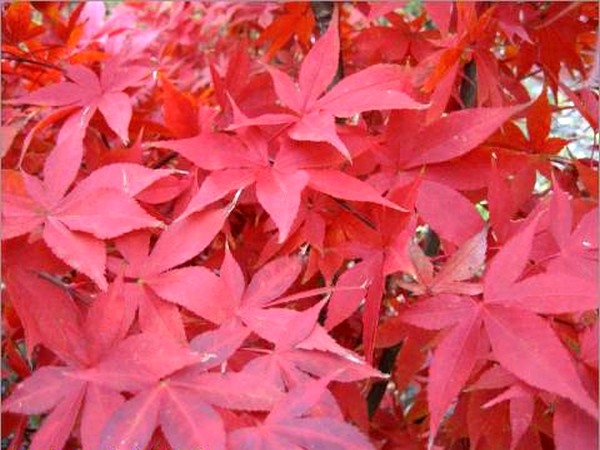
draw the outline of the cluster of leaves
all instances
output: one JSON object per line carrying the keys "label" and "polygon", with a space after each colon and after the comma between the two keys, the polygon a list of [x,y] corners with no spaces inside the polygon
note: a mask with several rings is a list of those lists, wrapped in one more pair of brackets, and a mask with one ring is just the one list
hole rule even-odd
{"label": "cluster of leaves", "polygon": [[[597,133],[597,3],[410,3],[291,3],[137,2],[106,6],[100,2],[17,2],[2,4],[2,196],[3,444],[6,448],[57,449],[420,449],[596,449],[598,398],[597,235],[598,143],[587,143],[588,155],[572,156],[568,139],[552,135],[552,120],[561,108],[574,108]],[[533,82],[542,87],[535,97],[525,87]]]}

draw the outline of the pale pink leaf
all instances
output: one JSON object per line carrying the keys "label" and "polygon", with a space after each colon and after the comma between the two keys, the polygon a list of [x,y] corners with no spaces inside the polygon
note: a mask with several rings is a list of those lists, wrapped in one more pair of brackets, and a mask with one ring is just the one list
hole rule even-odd
{"label": "pale pink leaf", "polygon": [[171,378],[171,384],[175,387],[195,392],[206,402],[219,407],[234,410],[259,411],[269,411],[282,396],[281,391],[269,383],[260,375],[247,374],[243,371],[227,373],[209,372],[204,372],[204,369],[198,370],[196,366],[184,371]]}
{"label": "pale pink leaf", "polygon": [[132,115],[132,109],[131,100],[128,95],[122,92],[107,92],[109,93],[104,93],[98,103],[98,108],[104,117],[109,126],[120,138],[122,142],[127,143],[129,142],[129,135],[128,130]]}
{"label": "pale pink leaf", "polygon": [[89,94],[100,95],[102,91],[102,88],[99,80],[95,72],[90,68],[80,64],[68,65],[66,68],[66,76],[72,80],[80,86],[85,88]]}
{"label": "pale pink leaf", "polygon": [[232,299],[234,299],[236,305],[240,304],[246,285],[244,275],[239,265],[231,253],[228,246],[225,248],[225,254],[219,275],[225,286],[229,291]]}
{"label": "pale pink leaf", "polygon": [[161,378],[186,366],[196,363],[202,356],[176,341],[157,334],[142,333],[129,337],[120,343],[110,352],[93,368],[81,372],[81,378],[98,383],[116,390],[133,392],[150,387]]}
{"label": "pale pink leaf", "polygon": [[344,289],[335,289],[332,294],[327,305],[325,325],[329,331],[352,315],[366,295],[366,287],[369,280],[369,272],[364,270],[365,263],[360,263],[346,271],[339,277],[336,284],[336,288],[343,287],[357,287],[357,289],[348,290]]}
{"label": "pale pink leaf", "polygon": [[222,280],[209,270],[204,267],[184,267],[171,270],[145,280],[145,281],[157,295],[166,300],[180,305],[200,316],[214,323],[221,323],[233,315],[236,305],[234,299],[227,298],[228,291]]}
{"label": "pale pink leaf", "polygon": [[250,335],[251,331],[237,321],[232,321],[222,325],[217,329],[204,332],[192,339],[190,343],[191,348],[200,354],[201,360],[195,367],[199,367],[205,370],[217,366],[225,361],[239,349],[247,337]]}
{"label": "pale pink leaf", "polygon": [[559,184],[555,180],[553,188],[553,193],[548,214],[550,218],[550,231],[560,248],[565,247],[570,236],[572,224],[573,216],[568,194],[560,188]]}
{"label": "pale pink leaf", "polygon": [[434,284],[439,285],[452,281],[464,281],[472,278],[480,271],[484,264],[487,246],[486,238],[488,229],[484,229],[470,238],[463,242],[462,246],[454,253],[450,257],[442,267],[435,279]]}
{"label": "pale pink leaf", "polygon": [[336,125],[331,115],[326,111],[320,110],[305,114],[295,122],[295,123],[288,131],[288,135],[293,139],[298,141],[321,142],[325,142],[330,144],[338,150],[347,160],[351,160],[351,155],[348,149],[337,133]]}
{"label": "pale pink leaf", "polygon": [[287,74],[276,68],[266,66],[267,69],[273,81],[274,88],[278,98],[286,106],[295,111],[300,112],[303,107],[303,96],[294,82]]}
{"label": "pale pink leaf", "polygon": [[166,339],[173,339],[183,344],[187,343],[187,339],[181,314],[177,305],[168,302],[161,299],[149,288],[136,284],[127,283],[132,289],[128,290],[138,297],[128,297],[133,301],[137,298],[138,308],[138,320],[140,328],[143,332],[159,335]]}
{"label": "pale pink leaf", "polygon": [[315,418],[293,419],[288,421],[285,425],[280,424],[271,427],[274,432],[297,444],[302,448],[308,448],[311,446],[324,450],[373,450],[374,448],[366,436],[360,433],[358,429],[348,423],[325,417],[321,418]]}
{"label": "pale pink leaf", "polygon": [[528,396],[518,396],[511,399],[509,409],[510,407],[511,439],[511,450],[516,448],[530,426],[533,418],[535,405],[533,396],[526,395]]}
{"label": "pale pink leaf", "polygon": [[248,164],[248,154],[247,150],[238,139],[224,133],[210,132],[212,133],[201,133],[200,135],[189,138],[167,141],[161,141],[154,143],[156,146],[173,150],[192,162],[197,166],[205,170],[216,171],[225,169],[246,167]]}
{"label": "pale pink leaf", "polygon": [[205,449],[225,450],[225,431],[222,419],[216,411],[205,403],[202,395],[190,390],[174,389],[168,386],[163,392],[162,406],[159,415],[159,421],[162,430],[173,449]]}
{"label": "pale pink leaf", "polygon": [[122,405],[117,409],[108,421],[102,432],[101,444],[99,448],[115,450],[141,450],[145,448],[151,437],[153,432],[157,425],[162,398],[162,390],[157,388],[148,391],[144,391]]}
{"label": "pale pink leaf", "polygon": [[18,105],[23,104],[27,104],[47,106],[63,106],[79,104],[80,100],[85,96],[85,89],[79,85],[68,81],[64,81],[46,86],[24,96],[14,100],[11,102]]}
{"label": "pale pink leaf", "polygon": [[36,209],[38,203],[27,196],[11,194],[4,191],[2,193],[2,240],[9,239],[29,233],[44,223],[44,218]]}

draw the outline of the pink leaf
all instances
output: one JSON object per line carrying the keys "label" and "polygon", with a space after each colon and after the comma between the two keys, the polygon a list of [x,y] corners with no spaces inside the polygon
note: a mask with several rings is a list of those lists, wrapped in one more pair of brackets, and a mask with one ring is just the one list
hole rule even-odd
{"label": "pink leaf", "polygon": [[545,320],[534,314],[521,309],[505,307],[491,304],[486,306],[484,316],[485,326],[492,345],[494,356],[502,366],[533,386],[558,394],[571,400],[593,417],[598,417],[597,407],[583,387],[571,356]]}
{"label": "pink leaf", "polygon": [[299,118],[295,123],[288,131],[288,135],[293,139],[297,141],[321,142],[325,142],[330,144],[338,150],[347,160],[351,160],[351,156],[350,152],[338,135],[336,125],[331,116],[328,112],[319,110],[319,111],[308,113]]}
{"label": "pink leaf", "polygon": [[102,431],[107,422],[110,417],[125,401],[122,395],[115,391],[92,384],[88,384],[86,391],[85,402],[81,418],[81,439],[83,448],[99,448],[100,442],[102,438]]}
{"label": "pink leaf", "polygon": [[311,106],[332,81],[336,73],[338,66],[338,60],[337,56],[340,52],[340,45],[338,33],[338,10],[336,7],[330,20],[328,29],[323,35],[315,44],[302,62],[299,75],[299,84],[304,98],[303,105],[303,109]]}
{"label": "pink leaf", "polygon": [[310,176],[309,186],[313,189],[340,199],[356,201],[370,202],[382,205],[394,209],[402,211],[402,208],[394,203],[384,198],[369,184],[344,173],[339,171],[331,170],[307,170]]}
{"label": "pink leaf", "polygon": [[154,183],[172,174],[173,170],[163,169],[151,169],[138,164],[128,163],[117,163],[104,166],[95,170],[86,178],[78,183],[76,189],[79,196],[92,196],[94,192],[104,188],[117,189],[130,197],[134,197]]}
{"label": "pink leaf", "polygon": [[598,423],[580,409],[567,400],[560,400],[556,406],[553,421],[553,428],[556,447],[557,450],[592,449],[597,449],[599,446],[598,433]]}
{"label": "pink leaf", "polygon": [[289,234],[297,214],[301,199],[301,194],[308,182],[309,176],[305,172],[300,171],[284,174],[274,170],[266,170],[261,172],[257,179],[256,190],[256,194],[259,201],[276,224],[279,230],[279,243],[284,242]]}
{"label": "pink leaf", "polygon": [[96,283],[101,290],[106,290],[108,286],[104,274],[106,263],[105,243],[87,234],[71,231],[60,221],[50,216],[46,219],[43,235],[45,241],[55,255],[74,269],[89,277]]}
{"label": "pink leaf", "polygon": [[144,271],[149,274],[155,274],[165,271],[185,262],[194,257],[204,250],[221,230],[228,214],[226,209],[214,209],[199,212],[171,224],[161,234],[153,249]]}
{"label": "pink leaf", "polygon": [[260,271],[255,274],[245,292],[243,299],[243,303],[248,306],[256,306],[263,305],[271,301],[280,297],[293,283],[297,278],[302,270],[302,266],[298,258],[292,257],[282,257],[271,262],[262,267]]}
{"label": "pink leaf", "polygon": [[501,303],[507,306],[513,306],[544,314],[559,314],[571,312],[580,312],[598,309],[597,283],[591,280],[558,272],[549,272],[544,274],[534,275],[503,290],[492,302]]}
{"label": "pink leaf", "polygon": [[487,268],[484,279],[484,285],[485,297],[488,301],[492,299],[517,280],[527,265],[539,216],[537,216],[508,241],[495,256]]}
{"label": "pink leaf", "polygon": [[47,195],[55,201],[58,201],[64,196],[68,189],[75,179],[79,171],[84,152],[83,141],[85,129],[79,124],[81,117],[78,113],[67,119],[61,128],[57,140],[57,144],[48,156],[45,162],[43,171],[45,188],[48,190]]}
{"label": "pink leaf", "polygon": [[452,325],[461,321],[464,317],[468,317],[472,315],[476,305],[474,301],[468,298],[449,294],[441,294],[419,302],[403,310],[400,315],[401,320],[421,328],[432,330],[438,330]]}
{"label": "pink leaf", "polygon": [[[2,410],[23,414],[42,414],[49,411],[73,391],[74,387],[72,383],[67,383],[65,374],[71,371],[68,367],[49,366],[41,367],[34,371],[32,375],[17,385],[15,389],[9,397],[3,401]],[[75,389],[81,388],[82,383],[75,382]]]}
{"label": "pink leaf", "polygon": [[460,322],[453,327],[436,348],[429,371],[429,380],[427,392],[427,396],[430,412],[430,427],[432,436],[436,435],[440,424],[446,412],[467,381],[476,363],[477,349],[481,333],[481,316],[475,311],[471,311],[469,315],[465,315]]}
{"label": "pink leaf", "polygon": [[163,299],[180,305],[200,316],[214,323],[221,323],[232,315],[235,307],[231,300],[224,295],[227,291],[222,280],[209,270],[204,267],[185,267],[169,271],[145,280],[148,285]]}
{"label": "pink leaf", "polygon": [[122,92],[106,92],[102,97],[98,103],[98,108],[104,117],[109,126],[120,138],[122,142],[127,143],[129,142],[129,135],[128,130],[132,115],[132,111],[131,100],[128,95]]}
{"label": "pink leaf", "polygon": [[149,441],[155,428],[156,428],[163,392],[161,389],[157,388],[148,391],[144,391],[125,403],[116,410],[107,423],[103,430],[100,448],[119,450],[143,449]]}
{"label": "pink leaf", "polygon": [[228,169],[224,170],[211,172],[203,182],[197,194],[193,197],[183,213],[178,217],[176,221],[185,219],[194,213],[202,210],[208,205],[221,199],[231,192],[235,190],[241,189],[251,184],[255,181],[255,171],[250,169]]}
{"label": "pink leaf", "polygon": [[[459,246],[483,227],[484,222],[472,203],[461,194],[446,185],[429,181],[423,181],[420,186],[419,192],[417,197],[416,206],[420,216],[443,238]],[[452,215],[448,210],[448,205],[452,205]]]}
{"label": "pink leaf", "polygon": [[508,119],[523,108],[522,105],[514,107],[492,108],[473,108],[452,113],[429,125],[421,130],[416,144],[421,151],[417,152],[404,164],[405,169],[422,165],[440,162],[455,158],[468,152],[480,144],[501,126]]}
{"label": "pink leaf", "polygon": [[27,196],[8,193],[3,190],[2,195],[2,239],[5,240],[20,236],[29,233],[44,223],[44,218],[37,210],[38,203]]}
{"label": "pink leaf", "polygon": [[62,206],[55,211],[55,216],[65,225],[72,230],[87,232],[100,239],[110,239],[137,229],[161,226],[162,222],[149,215],[140,207],[136,201],[120,191],[113,189],[103,188],[93,193],[91,198],[80,196],[76,189],[66,198]]}
{"label": "pink leaf", "polygon": [[434,284],[438,286],[448,282],[459,281],[464,281],[472,278],[480,271],[484,264],[485,260],[487,245],[486,239],[487,235],[487,229],[484,229],[465,241],[456,252],[451,255],[435,278]]}
{"label": "pink leaf", "polygon": [[82,371],[81,378],[98,383],[120,391],[138,391],[151,386],[161,378],[177,370],[199,361],[201,356],[175,341],[156,334],[142,333],[129,337],[120,343],[99,363],[94,368]]}
{"label": "pink leaf", "polygon": [[188,449],[201,448],[220,450],[225,450],[225,430],[220,415],[212,408],[206,404],[202,396],[192,391],[187,390],[173,389],[168,387],[162,392],[163,399],[159,417],[160,426],[173,449]]}
{"label": "pink leaf", "polygon": [[40,428],[34,435],[29,448],[32,450],[42,450],[63,448],[75,424],[83,399],[85,391],[82,386],[76,384],[76,388],[71,389],[69,393],[44,420],[43,424]]}
{"label": "pink leaf", "polygon": [[403,91],[411,87],[406,70],[401,65],[384,64],[377,64],[342,79],[325,95],[319,99],[311,110],[325,110],[338,117],[348,117],[354,114],[370,110],[419,109],[426,108],[427,105],[417,102]]}

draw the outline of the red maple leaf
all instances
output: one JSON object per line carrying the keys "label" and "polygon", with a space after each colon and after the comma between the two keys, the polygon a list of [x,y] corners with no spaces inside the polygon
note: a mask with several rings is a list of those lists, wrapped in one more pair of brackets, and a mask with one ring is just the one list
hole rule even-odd
{"label": "red maple leaf", "polygon": [[56,255],[72,267],[91,278],[104,291],[107,285],[104,275],[106,260],[104,239],[110,239],[136,229],[162,226],[161,222],[144,211],[133,197],[155,181],[171,173],[166,170],[155,172],[140,166],[119,164],[98,171],[79,183],[67,194],[68,189],[74,180],[82,157],[82,145],[77,132],[71,132],[73,126],[78,126],[67,120],[61,131],[57,145],[46,160],[43,181],[24,172],[13,174],[15,179],[10,191],[6,192],[2,208],[2,214],[4,223],[3,240],[35,232],[42,235],[43,239]]}
{"label": "red maple leaf", "polygon": [[[593,417],[597,415],[596,406],[581,383],[572,358],[546,320],[535,313],[556,314],[593,309],[597,307],[593,286],[581,277],[567,279],[561,273],[545,273],[529,276],[519,281],[527,264],[539,216],[535,216],[500,250],[486,270],[483,289],[483,302],[477,302],[472,298],[446,294],[437,295],[416,304],[403,312],[401,316],[406,322],[428,329],[448,329],[447,334],[435,350],[428,385],[428,398],[432,436],[434,436],[445,412],[468,379],[478,359],[485,357],[487,341],[491,344],[492,356],[501,366],[529,385],[567,398]],[[541,367],[551,372],[552,376],[540,376]],[[537,348],[545,348],[540,353]]]}
{"label": "red maple leaf", "polygon": [[64,81],[41,88],[23,97],[13,100],[12,104],[28,104],[46,106],[71,107],[76,106],[81,108],[80,126],[84,128],[97,110],[101,112],[110,128],[120,137],[123,142],[129,142],[128,129],[132,114],[131,98],[123,91],[130,86],[137,86],[148,75],[148,71],[145,67],[128,65],[127,67],[116,57],[105,62],[103,70],[99,78],[94,71],[83,65],[73,65],[65,67],[65,75],[72,81]]}
{"label": "red maple leaf", "polygon": [[297,86],[287,74],[273,67],[267,68],[273,80],[276,93],[282,103],[290,109],[290,114],[265,114],[252,118],[247,118],[238,111],[234,116],[234,123],[229,127],[232,129],[254,125],[287,125],[287,134],[296,141],[326,142],[332,145],[347,159],[351,159],[351,153],[337,134],[334,117],[348,117],[365,111],[379,109],[418,109],[426,107],[403,92],[407,85],[406,73],[400,66],[394,65],[378,64],[342,79],[324,95],[321,95],[328,87],[337,72],[338,60],[330,56],[339,54],[337,9],[328,30],[317,42],[305,58],[300,69]]}
{"label": "red maple leaf", "polygon": [[[151,334],[139,334],[125,338],[133,312],[123,296],[122,283],[118,281],[110,286],[108,293],[99,295],[88,312],[86,319],[75,329],[76,323],[71,320],[65,337],[71,345],[63,351],[54,346],[67,366],[43,366],[18,386],[12,394],[3,404],[3,410],[24,414],[39,414],[51,411],[33,439],[32,449],[62,448],[75,424],[78,415],[82,410],[81,429],[83,445],[94,449],[100,442],[102,427],[109,417],[124,401],[120,391],[136,391],[180,368],[200,360],[201,356],[173,341]],[[70,309],[73,315],[79,313],[73,303],[67,308],[62,304],[63,314]],[[92,376],[99,371],[104,375],[99,381]],[[128,364],[124,366],[120,357],[128,355]],[[44,342],[52,344],[55,340]]]}

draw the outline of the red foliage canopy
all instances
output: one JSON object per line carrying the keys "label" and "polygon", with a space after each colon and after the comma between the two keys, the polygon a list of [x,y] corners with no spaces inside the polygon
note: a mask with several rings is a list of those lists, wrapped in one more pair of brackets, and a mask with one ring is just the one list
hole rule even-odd
{"label": "red foliage canopy", "polygon": [[[589,450],[598,447],[598,138],[598,6],[594,3],[398,3],[353,3],[99,2],[16,2],[2,4],[2,192],[3,448],[149,449],[442,449]],[[568,113],[586,125],[579,141],[553,125]]]}

